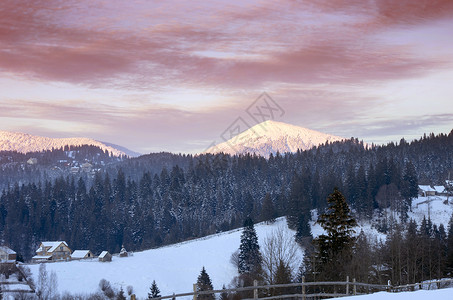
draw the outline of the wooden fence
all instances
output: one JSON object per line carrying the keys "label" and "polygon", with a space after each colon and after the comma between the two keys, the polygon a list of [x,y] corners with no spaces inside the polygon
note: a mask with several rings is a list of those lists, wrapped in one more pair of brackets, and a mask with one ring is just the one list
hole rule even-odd
{"label": "wooden fence", "polygon": [[[192,297],[196,300],[198,295],[202,295],[228,293],[229,294],[241,292],[253,291],[253,297],[243,299],[259,299],[263,300],[284,299],[313,299],[331,298],[358,295],[368,294],[380,291],[394,292],[411,291],[422,289],[438,289],[453,286],[453,279],[447,279],[428,281],[421,283],[412,284],[397,286],[392,286],[389,281],[388,285],[381,285],[356,282],[354,278],[351,282],[348,277],[346,281],[326,282],[305,282],[303,277],[302,282],[298,283],[267,285],[258,286],[256,280],[253,286],[229,289],[214,290],[199,292],[196,289],[196,284],[193,285],[193,292],[184,293],[171,295],[155,298],[156,300],[163,299],[174,299],[182,297]],[[284,295],[268,296],[269,292],[285,288],[298,289],[293,293]],[[265,291],[260,297],[260,291]],[[330,289],[330,293],[325,291]]]}

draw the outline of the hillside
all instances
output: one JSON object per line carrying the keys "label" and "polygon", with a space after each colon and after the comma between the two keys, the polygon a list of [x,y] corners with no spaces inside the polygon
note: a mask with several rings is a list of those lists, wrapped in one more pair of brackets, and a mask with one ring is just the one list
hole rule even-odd
{"label": "hillside", "polygon": [[[118,289],[122,286],[124,290],[128,285],[132,285],[136,294],[140,298],[145,298],[154,279],[157,283],[162,295],[187,292],[191,290],[203,266],[205,267],[212,280],[214,288],[221,289],[223,284],[228,285],[237,274],[237,270],[230,262],[231,255],[239,248],[241,229],[223,233],[165,247],[134,253],[132,257],[120,258],[114,255],[112,263],[103,263],[93,260],[51,263],[46,265],[48,271],[55,271],[58,277],[59,292],[67,291],[73,293],[90,293],[98,290],[98,284],[101,279],[109,280],[113,286]],[[281,218],[271,225],[260,224],[255,227],[261,246],[265,237],[279,228],[288,231],[285,218]],[[36,282],[39,269],[39,265],[29,265]]]}
{"label": "hillside", "polygon": [[138,156],[139,154],[123,147],[108,143],[104,143],[90,138],[81,137],[69,138],[53,138],[38,136],[22,133],[4,131],[0,131],[0,151],[15,151],[23,153],[32,152],[37,152],[61,148],[65,146],[72,146],[91,145],[96,146],[105,151],[108,150],[114,156]]}
{"label": "hillside", "polygon": [[295,152],[299,149],[302,151],[311,149],[315,146],[318,146],[327,142],[332,142],[344,140],[344,138],[328,134],[323,133],[305,128],[276,121],[268,120],[252,127],[227,141],[223,143],[214,146],[205,151],[207,153],[218,153],[237,154],[254,153],[268,158],[271,153],[274,155],[278,152],[280,153]]}
{"label": "hillside", "polygon": [[[237,270],[230,262],[231,254],[238,249],[240,242],[241,228],[223,233],[155,249],[133,253],[132,257],[120,258],[114,255],[112,263],[103,263],[93,260],[51,263],[47,265],[47,270],[57,272],[59,292],[82,293],[90,293],[98,290],[98,284],[101,279],[106,279],[117,289],[131,285],[139,298],[145,298],[152,281],[156,280],[162,295],[191,291],[192,285],[196,280],[203,265],[211,278],[215,289],[220,289],[224,283],[226,287],[237,274]],[[433,223],[438,225],[442,223],[446,225],[453,211],[453,205],[444,203],[446,197],[437,197],[431,202],[429,212]],[[262,223],[255,225],[261,247],[265,238],[280,228],[292,236],[295,232],[287,228],[286,218],[279,218],[276,222],[270,225]],[[420,197],[414,201],[409,217],[420,223],[423,217],[428,217],[428,209],[427,204],[419,204],[427,201],[426,197]],[[356,228],[356,234],[363,230],[370,241],[385,240],[386,236],[375,229],[370,222],[359,222],[360,227]],[[311,227],[314,237],[322,233],[322,228],[317,224],[311,223]],[[36,281],[38,276],[39,265],[33,264],[29,266]],[[313,219],[317,218],[316,211],[312,211]],[[304,255],[301,248],[299,260]]]}

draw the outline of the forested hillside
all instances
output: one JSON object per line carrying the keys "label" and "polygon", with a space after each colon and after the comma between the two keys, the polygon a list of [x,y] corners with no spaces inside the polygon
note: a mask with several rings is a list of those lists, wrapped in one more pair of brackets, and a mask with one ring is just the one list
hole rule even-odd
{"label": "forested hillside", "polygon": [[[160,153],[130,159],[116,160],[104,165],[91,175],[63,173],[55,179],[41,176],[41,180],[28,180],[26,184],[10,183],[2,193],[0,200],[0,239],[29,260],[38,244],[41,240],[66,240],[73,249],[89,249],[97,254],[104,249],[117,253],[123,244],[130,250],[145,249],[239,227],[248,215],[257,221],[270,219],[277,216],[288,215],[290,225],[295,228],[309,219],[308,210],[315,208],[326,208],[326,199],[336,185],[343,192],[358,219],[366,219],[371,217],[373,210],[391,207],[401,212],[403,219],[412,198],[416,196],[418,183],[443,183],[453,167],[453,131],[448,135],[430,135],[409,143],[404,140],[397,144],[392,143],[384,146],[367,146],[355,139],[325,145],[293,154],[271,156],[267,159],[253,155],[233,156],[220,154],[195,156]],[[12,168],[7,169],[17,181],[28,172],[37,172],[31,168],[18,168],[17,175]]]}

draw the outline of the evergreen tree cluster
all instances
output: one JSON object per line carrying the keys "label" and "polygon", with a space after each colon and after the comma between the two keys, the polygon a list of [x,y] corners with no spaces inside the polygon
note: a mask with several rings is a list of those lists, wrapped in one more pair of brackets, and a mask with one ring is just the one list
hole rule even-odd
{"label": "evergreen tree cluster", "polygon": [[[271,220],[278,216],[287,215],[290,227],[298,230],[299,240],[310,235],[307,223],[311,217],[309,211],[314,208],[325,209],[325,200],[335,186],[343,191],[351,206],[357,213],[359,218],[369,218],[374,208],[398,207],[402,212],[407,211],[411,200],[415,195],[418,182],[442,182],[453,167],[453,132],[448,135],[428,135],[409,144],[403,140],[398,144],[391,143],[385,146],[367,146],[355,139],[325,145],[306,151],[299,151],[293,154],[273,155],[268,159],[253,155],[232,156],[220,154],[215,155],[209,154],[196,156],[158,153],[131,159],[112,159],[93,176],[68,175],[49,178],[43,175],[34,180],[20,180],[21,184],[9,182],[0,197],[0,238],[26,259],[30,258],[41,240],[66,240],[72,248],[89,249],[98,253],[105,249],[117,253],[122,245],[131,250],[145,249],[239,227],[248,217],[262,221]],[[65,156],[70,149],[57,149],[50,161]],[[105,160],[111,158],[109,153],[99,154]],[[2,168],[12,172],[7,163]],[[8,160],[4,153],[0,153],[0,158]],[[19,182],[21,174],[14,177]],[[46,155],[53,155],[51,150]]]}

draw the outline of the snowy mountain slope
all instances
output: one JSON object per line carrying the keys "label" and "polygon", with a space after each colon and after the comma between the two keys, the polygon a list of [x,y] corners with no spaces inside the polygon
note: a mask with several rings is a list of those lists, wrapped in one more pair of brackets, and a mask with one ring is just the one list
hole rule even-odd
{"label": "snowy mountain slope", "polygon": [[[55,271],[58,278],[59,292],[67,291],[73,293],[90,293],[98,291],[98,283],[103,278],[111,282],[114,287],[118,289],[122,286],[124,290],[128,285],[132,285],[137,296],[141,299],[146,298],[153,279],[157,283],[162,295],[168,295],[174,293],[190,292],[203,266],[205,267],[212,280],[214,288],[221,289],[223,284],[227,286],[237,274],[237,270],[230,262],[231,254],[239,248],[241,229],[223,233],[170,246],[134,253],[132,257],[120,258],[114,255],[112,263],[103,263],[92,260],[50,263],[46,265],[48,272]],[[286,225],[286,218],[281,218],[271,225],[261,224],[255,226],[261,246],[266,236],[280,227],[285,230],[289,230]],[[36,283],[39,271],[39,264],[29,265]],[[302,259],[302,250],[299,255]],[[291,236],[295,233],[291,231]]]}
{"label": "snowy mountain slope", "polygon": [[255,153],[268,158],[271,153],[275,155],[277,151],[281,153],[291,152],[295,152],[299,149],[306,150],[324,143],[344,140],[344,138],[323,133],[301,127],[279,122],[268,120],[252,127],[227,141],[223,143],[214,146],[206,150],[205,153],[218,153],[222,152],[230,154],[234,154]]}
{"label": "snowy mountain slope", "polygon": [[[103,278],[111,282],[114,287],[118,289],[122,286],[124,290],[128,285],[132,285],[136,294],[140,298],[146,298],[152,280],[156,280],[162,295],[187,292],[191,291],[193,282],[195,283],[201,269],[204,265],[211,278],[215,289],[220,289],[224,283],[227,287],[237,272],[230,262],[231,254],[239,248],[241,228],[223,233],[160,248],[134,253],[132,257],[120,258],[114,255],[112,263],[101,263],[96,260],[61,262],[47,264],[47,270],[57,272],[59,292],[82,293],[88,294],[98,290],[98,283]],[[446,197],[430,197],[430,207],[425,203],[428,198],[421,197],[413,201],[412,212],[409,212],[409,218],[413,218],[419,225],[424,216],[428,218],[429,214],[433,223],[438,225],[442,222],[446,227],[453,212],[453,205],[445,203]],[[286,218],[279,218],[274,224],[268,225],[262,223],[255,225],[261,247],[265,238],[280,227],[292,236],[295,232],[287,228]],[[359,227],[355,229],[357,235],[362,229],[370,241],[385,240],[385,235],[379,232],[368,222],[359,222]],[[311,226],[312,233],[315,237],[323,233],[323,229],[312,221]],[[39,264],[33,264],[29,266],[36,281],[39,271]],[[394,294],[378,293],[383,297],[393,297]],[[312,211],[313,220],[317,219],[316,211]],[[302,249],[300,253],[300,260],[303,254]]]}
{"label": "snowy mountain slope", "polygon": [[99,147],[103,150],[107,150],[115,156],[127,155],[130,156],[136,156],[139,154],[123,147],[117,146],[113,144],[105,143],[88,138],[81,137],[73,138],[53,138],[30,135],[30,134],[12,132],[4,131],[0,131],[0,151],[16,151],[24,153],[31,152],[37,152],[47,150],[54,148],[60,148],[68,145],[72,146],[91,145]]}

